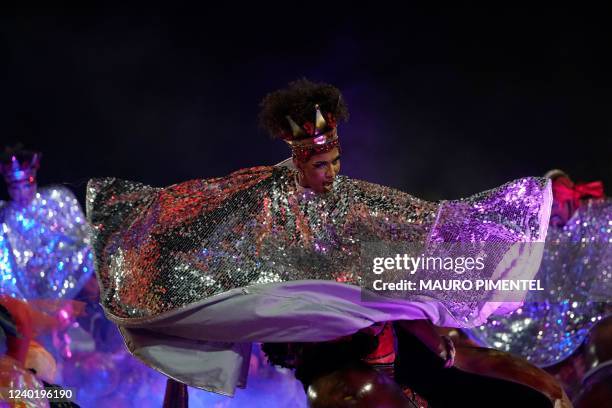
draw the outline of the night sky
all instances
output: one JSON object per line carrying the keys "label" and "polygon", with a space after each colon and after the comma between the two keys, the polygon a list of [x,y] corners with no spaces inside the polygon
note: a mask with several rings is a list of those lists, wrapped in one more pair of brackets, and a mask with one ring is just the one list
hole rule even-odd
{"label": "night sky", "polygon": [[391,9],[370,1],[365,8],[332,8],[324,3],[309,3],[305,8],[265,9],[257,3],[248,9],[234,1],[225,6],[199,10],[148,10],[149,17],[135,16],[134,10],[20,10],[0,17],[1,76],[0,145],[23,142],[26,147],[44,152],[38,184],[63,183],[72,189],[82,201],[86,182],[91,177],[114,176],[160,186],[194,178],[220,176],[243,167],[276,163],[290,155],[284,142],[272,140],[257,126],[258,101],[267,93],[301,77],[332,83],[342,90],[351,112],[350,121],[339,128],[343,148],[342,173],[397,188],[426,199],[456,198],[484,190],[521,176],[542,175],[551,168],[562,168],[579,181],[603,180],[612,191],[612,65],[610,61],[612,26],[603,11],[566,9],[438,9]]}

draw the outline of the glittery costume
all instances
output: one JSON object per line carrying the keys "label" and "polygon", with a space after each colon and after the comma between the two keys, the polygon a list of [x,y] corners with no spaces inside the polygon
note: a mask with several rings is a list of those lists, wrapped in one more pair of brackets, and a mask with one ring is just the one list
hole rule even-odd
{"label": "glittery costume", "polygon": [[[14,260],[7,236],[4,228],[0,228],[0,294],[5,294],[14,297],[22,299],[24,298],[17,284],[17,278]],[[3,212],[3,208],[6,206],[6,202],[0,201],[0,217]],[[3,221],[1,217],[0,222]]]}
{"label": "glittery costume", "polygon": [[[360,284],[369,271],[360,269],[360,244],[364,242],[416,242],[432,245],[438,242],[495,241],[501,254],[507,254],[511,244],[544,241],[552,198],[546,179],[524,178],[464,200],[429,203],[388,187],[337,176],[330,192],[322,195],[297,189],[295,172],[285,167],[264,166],[241,170],[221,178],[190,181],[161,189],[111,178],[90,180],[87,193],[87,216],[93,227],[92,242],[96,256],[96,269],[101,288],[102,303],[109,318],[119,325],[131,353],[165,374],[189,385],[225,394],[233,394],[235,385],[245,386],[251,342],[325,341],[348,335],[379,321],[425,319],[445,326],[467,326],[482,323],[491,313],[511,309],[517,304],[477,302],[466,294],[460,303],[441,298],[419,302],[393,298],[382,302],[362,302]],[[532,245],[489,272],[490,277],[529,279],[537,270],[542,252]]]}
{"label": "glittery costume", "polygon": [[544,297],[534,292],[529,293],[523,306],[507,317],[493,316],[488,323],[471,331],[472,336],[485,345],[522,356],[534,364],[544,367],[558,363],[570,356],[582,343],[592,326],[612,311],[612,252],[609,247],[612,240],[612,199],[591,201],[576,211],[570,220],[561,228],[549,228],[542,262],[538,277],[546,282],[545,288],[549,291]]}
{"label": "glittery costume", "polygon": [[11,200],[0,211],[1,232],[0,239],[0,270],[2,282],[0,292],[25,299],[69,299],[73,298],[93,272],[93,258],[89,244],[89,228],[78,202],[69,190],[60,186],[40,188],[34,198],[27,206],[21,206]]}

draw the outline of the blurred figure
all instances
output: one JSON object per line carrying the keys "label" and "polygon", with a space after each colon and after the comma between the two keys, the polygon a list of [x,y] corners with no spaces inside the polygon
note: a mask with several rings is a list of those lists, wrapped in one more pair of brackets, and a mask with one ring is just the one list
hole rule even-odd
{"label": "blurred figure", "polygon": [[58,382],[77,391],[75,398],[86,406],[115,405],[110,401],[129,400],[151,406],[149,394],[160,395],[155,389],[162,376],[132,358],[124,348],[121,336],[114,325],[107,320],[99,303],[99,289],[93,273],[93,257],[89,243],[89,226],[78,202],[70,190],[61,186],[37,188],[37,175],[42,154],[17,148],[7,150],[0,158],[0,171],[6,183],[10,201],[0,204],[0,292],[15,300],[24,299],[29,305],[53,314],[57,324],[36,342],[31,341],[35,336],[9,340],[18,344],[13,350],[28,368],[34,368],[47,382]]}
{"label": "blurred figure", "polygon": [[[5,263],[2,272],[2,293],[27,299],[71,299],[76,295],[93,273],[93,257],[90,250],[88,236],[89,228],[79,204],[73,194],[66,187],[56,186],[38,189],[36,177],[40,165],[41,153],[8,148],[0,158],[0,173],[3,175],[11,200],[3,205],[0,211],[0,220],[3,234],[0,244],[0,249],[5,254],[0,256]],[[4,282],[9,282],[11,286],[5,287]]]}
{"label": "blurred figure", "polygon": [[[16,298],[28,300],[61,301],[73,299],[93,274],[93,256],[90,249],[88,236],[89,228],[79,204],[70,190],[61,186],[38,188],[37,173],[40,167],[41,153],[24,150],[18,146],[14,148],[7,148],[0,158],[0,171],[5,181],[10,199],[0,210],[0,248],[1,274],[0,293]],[[40,340],[56,359],[69,358],[72,353],[70,331],[76,317],[73,304],[67,303],[62,307],[53,307],[61,324],[51,335]]]}
{"label": "blurred figure", "polygon": [[566,225],[570,219],[578,209],[593,200],[602,200],[605,196],[602,182],[578,183],[574,183],[568,175],[561,170],[555,169],[548,172],[545,177],[552,179],[553,199],[553,203],[551,211],[550,225],[557,228],[561,228]]}
{"label": "blurred figure", "polygon": [[542,280],[546,292],[530,292],[523,306],[509,316],[491,318],[488,323],[470,332],[473,338],[482,344],[519,355],[555,375],[564,385],[568,394],[574,397],[582,385],[583,375],[593,368],[585,361],[584,354],[589,349],[582,345],[591,328],[611,313],[612,287],[612,254],[608,245],[612,237],[612,200],[605,198],[602,182],[574,183],[567,174],[559,170],[547,172],[547,177],[551,178],[554,200],[542,264],[536,278]]}

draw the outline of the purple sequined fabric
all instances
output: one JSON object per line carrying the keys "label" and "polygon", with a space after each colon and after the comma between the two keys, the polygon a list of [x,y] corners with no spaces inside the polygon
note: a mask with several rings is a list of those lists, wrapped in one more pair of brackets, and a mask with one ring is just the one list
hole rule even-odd
{"label": "purple sequined fabric", "polygon": [[581,345],[592,326],[603,318],[612,313],[612,252],[609,247],[612,242],[612,200],[592,201],[578,210],[563,228],[549,228],[544,254],[538,278],[546,282],[547,293],[543,294],[529,293],[523,306],[507,317],[494,316],[487,324],[473,330],[471,334],[484,345],[522,356],[538,366],[550,366],[567,358]]}
{"label": "purple sequined fabric", "polygon": [[89,227],[79,204],[73,194],[63,186],[41,188],[32,201],[26,206],[21,206],[12,201],[7,203],[0,209],[0,275],[1,279],[0,292],[23,299],[71,299],[76,295],[93,272],[93,255],[89,246]]}
{"label": "purple sequined fabric", "polygon": [[[318,195],[296,186],[294,171],[288,168],[263,166],[238,171],[226,177],[185,182],[162,189],[111,178],[90,180],[87,193],[87,215],[93,227],[92,239],[103,304],[110,317],[121,318],[153,317],[230,290],[251,285],[317,279],[359,285],[368,271],[359,271],[360,244],[367,242],[412,242],[426,245],[444,242],[493,240],[506,243],[543,241],[548,221],[550,191],[545,179],[523,178],[467,199],[437,203],[427,202],[390,188],[341,176],[337,177],[330,193]],[[474,311],[470,298],[457,302],[441,299],[460,322],[469,320]],[[500,246],[500,254],[509,246]]]}

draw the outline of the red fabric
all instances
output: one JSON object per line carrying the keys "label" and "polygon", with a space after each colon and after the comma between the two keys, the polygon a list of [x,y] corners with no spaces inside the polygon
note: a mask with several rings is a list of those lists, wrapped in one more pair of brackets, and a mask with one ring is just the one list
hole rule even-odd
{"label": "red fabric", "polygon": [[569,201],[573,204],[572,208],[577,209],[580,205],[582,199],[590,197],[595,198],[601,198],[605,197],[603,183],[599,181],[596,181],[587,183],[573,184],[570,180],[565,177],[558,177],[553,183],[552,187],[555,200],[563,202],[565,201]]}
{"label": "red fabric", "polygon": [[32,321],[32,316],[29,307],[26,302],[6,296],[2,296],[0,299],[0,303],[7,309],[14,321],[20,337],[7,336],[7,355],[15,359],[23,365],[25,362],[28,347],[33,336]]}
{"label": "red fabric", "polygon": [[43,333],[61,328],[63,324],[70,323],[78,316],[83,313],[85,306],[83,302],[68,300],[32,300],[27,302],[4,295],[0,295],[0,302],[8,311],[15,322],[20,337],[7,336],[7,355],[15,359],[23,364],[24,363],[31,340]]}
{"label": "red fabric", "polygon": [[386,322],[382,331],[378,336],[378,347],[363,360],[369,364],[380,364],[393,363],[396,357],[395,346],[395,336],[392,323],[390,322]]}

